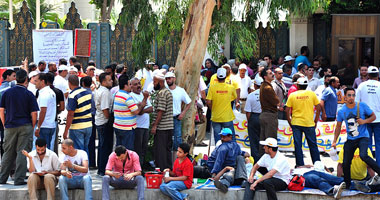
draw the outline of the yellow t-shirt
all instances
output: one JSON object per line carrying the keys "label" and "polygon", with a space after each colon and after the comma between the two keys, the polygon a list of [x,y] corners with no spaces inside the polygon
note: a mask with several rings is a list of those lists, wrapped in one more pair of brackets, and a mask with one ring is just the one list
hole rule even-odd
{"label": "yellow t-shirt", "polygon": [[299,90],[295,92],[294,92],[290,95],[286,104],[287,107],[291,107],[292,109],[292,117],[291,121],[292,125],[296,125],[306,127],[311,127],[315,126],[314,119],[314,106],[319,104],[319,101],[316,95],[313,91],[307,90]]}
{"label": "yellow t-shirt", "polygon": [[[235,90],[240,88],[239,82],[235,81],[236,80],[231,80],[231,75],[230,75],[226,77],[225,82],[226,83],[232,85],[235,89]],[[215,84],[218,83],[219,83],[217,78],[217,74],[214,74],[210,79],[210,86]]]}
{"label": "yellow t-shirt", "polygon": [[226,122],[233,121],[235,117],[231,106],[231,101],[235,100],[237,97],[236,90],[231,85],[224,83],[215,83],[217,84],[210,85],[206,99],[212,101],[212,113],[211,120],[214,122]]}
{"label": "yellow t-shirt", "polygon": [[[354,156],[352,160],[351,167],[351,178],[357,180],[361,180],[367,177],[367,164],[360,159],[359,153],[359,149],[358,147],[354,153]],[[344,151],[342,148],[339,154],[339,158],[338,163],[343,163],[343,159]],[[368,154],[372,159],[373,157],[372,153],[369,148],[368,149]]]}

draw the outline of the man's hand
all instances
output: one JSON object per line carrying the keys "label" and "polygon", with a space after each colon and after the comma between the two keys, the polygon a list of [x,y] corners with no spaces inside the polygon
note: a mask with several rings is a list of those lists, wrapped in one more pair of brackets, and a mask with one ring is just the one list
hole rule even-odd
{"label": "man's hand", "polygon": [[256,187],[258,183],[257,184],[257,179],[250,187],[251,190],[255,190],[255,186]]}
{"label": "man's hand", "polygon": [[163,177],[164,182],[166,183],[171,181],[172,177]]}
{"label": "man's hand", "polygon": [[171,169],[167,168],[163,170],[163,173],[170,172],[170,170]]}
{"label": "man's hand", "polygon": [[153,126],[152,126],[151,130],[151,134],[155,135],[156,133],[157,126],[155,125]]}
{"label": "man's hand", "polygon": [[336,149],[336,142],[333,142],[331,145],[332,148]]}
{"label": "man's hand", "polygon": [[326,122],[325,121],[327,120],[327,116],[326,113],[323,113],[322,116],[322,121]]}
{"label": "man's hand", "polygon": [[182,120],[185,114],[183,113],[182,113],[178,116],[178,120]]}
{"label": "man's hand", "polygon": [[27,151],[23,150],[22,149],[22,154],[28,158],[32,159],[30,158],[32,158],[28,153]]}
{"label": "man's hand", "polygon": [[224,168],[229,171],[234,171],[235,169],[233,167],[227,166]]}
{"label": "man's hand", "polygon": [[66,139],[68,139],[68,131],[65,131],[63,134],[63,138]]}
{"label": "man's hand", "polygon": [[239,109],[240,107],[240,103],[238,102],[237,101],[235,105],[236,109]]}
{"label": "man's hand", "polygon": [[113,172],[112,175],[117,179],[119,179],[121,177],[121,173],[117,172]]}
{"label": "man's hand", "polygon": [[124,180],[128,181],[132,179],[134,176],[130,174],[124,174]]}
{"label": "man's hand", "polygon": [[35,131],[35,135],[37,138],[41,135],[39,134],[40,132],[40,128],[37,128]]}
{"label": "man's hand", "polygon": [[70,160],[66,160],[68,161],[64,161],[63,165],[69,168],[73,168],[73,165]]}
{"label": "man's hand", "polygon": [[250,177],[249,176],[248,181],[249,183],[253,183],[254,181],[254,176]]}
{"label": "man's hand", "polygon": [[72,173],[69,171],[64,171],[61,173],[64,177],[65,176],[68,178],[72,178]]}
{"label": "man's hand", "polygon": [[360,118],[358,119],[357,120],[358,124],[361,125],[366,124],[366,121]]}
{"label": "man's hand", "polygon": [[147,91],[143,91],[143,94],[144,98],[148,98],[149,96],[149,92]]}

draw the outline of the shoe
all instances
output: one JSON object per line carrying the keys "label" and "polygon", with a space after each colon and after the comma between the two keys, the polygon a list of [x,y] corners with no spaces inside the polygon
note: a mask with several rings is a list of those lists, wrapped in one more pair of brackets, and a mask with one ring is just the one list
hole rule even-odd
{"label": "shoe", "polygon": [[15,186],[22,185],[26,185],[28,183],[24,181],[25,182],[15,183],[14,184]]}
{"label": "shoe", "polygon": [[91,170],[95,170],[99,169],[95,166],[92,166],[88,168]]}
{"label": "shoe", "polygon": [[380,184],[380,176],[378,175],[376,175],[370,179],[367,183],[367,185],[375,185]]}
{"label": "shoe", "polygon": [[355,182],[355,189],[359,190],[360,191],[365,193],[369,193],[371,189],[366,185],[360,182]]}
{"label": "shoe", "polygon": [[209,145],[203,142],[195,145],[196,146],[207,146]]}
{"label": "shoe", "polygon": [[219,180],[215,180],[214,183],[215,187],[222,191],[223,193],[227,193],[228,191],[228,187],[220,182]]}
{"label": "shoe", "polygon": [[340,198],[343,191],[346,187],[346,184],[347,183],[343,182],[339,185],[334,186],[334,190],[333,191],[334,197],[335,199],[339,199]]}

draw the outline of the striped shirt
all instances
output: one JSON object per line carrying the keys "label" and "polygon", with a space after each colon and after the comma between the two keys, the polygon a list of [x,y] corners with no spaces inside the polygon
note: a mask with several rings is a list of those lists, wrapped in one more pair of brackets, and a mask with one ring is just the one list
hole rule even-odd
{"label": "striped shirt", "polygon": [[166,88],[165,88],[161,90],[160,90],[157,95],[154,103],[153,122],[156,120],[157,114],[159,110],[163,111],[163,114],[161,120],[158,125],[156,130],[167,130],[174,129],[173,118],[173,97],[171,92]]}
{"label": "striped shirt", "polygon": [[114,123],[113,127],[122,130],[131,130],[135,128],[136,128],[136,116],[131,113],[139,109],[137,105],[130,94],[127,92],[123,90],[119,90],[116,94],[114,100],[114,104],[113,108],[114,110]]}
{"label": "striped shirt", "polygon": [[91,105],[92,96],[91,92],[87,91],[87,90],[80,87],[78,87],[73,90],[70,93],[68,97],[67,110],[70,111],[74,111],[74,116],[70,129],[82,129],[92,127]]}

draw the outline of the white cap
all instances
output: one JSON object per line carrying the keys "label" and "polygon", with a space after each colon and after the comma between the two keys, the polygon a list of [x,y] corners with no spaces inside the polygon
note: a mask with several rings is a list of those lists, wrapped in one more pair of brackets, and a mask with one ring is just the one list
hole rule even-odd
{"label": "white cap", "polygon": [[332,148],[329,153],[330,157],[333,161],[337,161],[339,158],[338,153],[337,155],[337,150],[334,148]]}
{"label": "white cap", "polygon": [[268,65],[266,61],[261,61],[258,63],[258,67],[259,66],[267,67]]}
{"label": "white cap", "polygon": [[161,80],[165,80],[165,75],[162,73],[163,72],[158,69],[157,69],[153,71],[153,77],[154,77]]}
{"label": "white cap", "polygon": [[165,78],[175,78],[175,74],[172,72],[168,72],[165,74]]}
{"label": "white cap", "polygon": [[241,64],[240,64],[238,69],[241,70],[239,69],[243,69],[247,70],[247,65],[243,63]]}
{"label": "white cap", "polygon": [[368,73],[379,73],[379,69],[375,66],[369,66],[368,69]]}
{"label": "white cap", "polygon": [[297,84],[300,85],[308,85],[308,81],[307,78],[303,77],[301,77],[297,80]]}
{"label": "white cap", "polygon": [[227,64],[222,65],[221,69],[222,68],[228,67],[227,68],[231,69],[231,66],[230,65],[226,63]]}
{"label": "white cap", "polygon": [[28,74],[29,79],[30,78],[31,78],[39,74],[39,71],[38,73],[36,70],[31,72]]}
{"label": "white cap", "polygon": [[317,171],[321,172],[325,172],[325,168],[324,164],[320,161],[316,161],[314,164],[314,170]]}
{"label": "white cap", "polygon": [[77,68],[73,66],[69,67],[69,71],[68,69],[69,72],[72,71],[78,72]]}
{"label": "white cap", "polygon": [[226,77],[226,72],[227,72],[225,68],[222,67],[218,69],[217,72],[217,77],[222,79]]}
{"label": "white cap", "polygon": [[98,76],[102,73],[104,73],[104,71],[100,69],[95,69],[95,75]]}
{"label": "white cap", "polygon": [[254,80],[254,84],[259,85],[257,86],[261,86],[261,85],[263,81],[262,77],[258,76],[256,76]]}
{"label": "white cap", "polygon": [[264,141],[260,141],[260,144],[264,146],[274,147],[278,147],[277,142],[278,141],[274,138],[269,137]]}
{"label": "white cap", "polygon": [[92,66],[88,66],[86,69],[86,70],[93,69],[97,69],[95,67],[91,65]]}
{"label": "white cap", "polygon": [[286,57],[285,55],[284,62],[286,62],[294,60],[294,58],[292,56],[288,55]]}
{"label": "white cap", "polygon": [[65,65],[61,65],[58,67],[58,71],[61,71],[68,70],[67,66]]}

